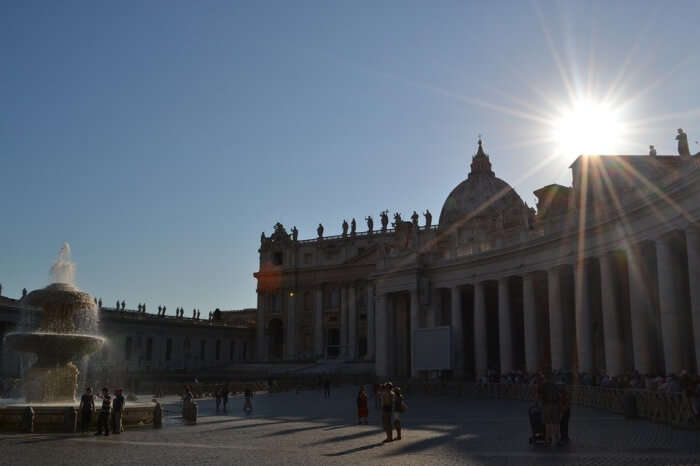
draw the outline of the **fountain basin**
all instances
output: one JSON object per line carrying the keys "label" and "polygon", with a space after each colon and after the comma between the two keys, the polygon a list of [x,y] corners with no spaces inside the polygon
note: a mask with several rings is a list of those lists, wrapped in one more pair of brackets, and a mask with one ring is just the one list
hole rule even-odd
{"label": "fountain basin", "polygon": [[34,367],[41,367],[46,368],[58,365],[63,365],[84,355],[96,352],[103,346],[105,339],[99,336],[83,334],[66,334],[50,332],[16,332],[5,335],[5,342],[16,351],[32,353],[37,354],[38,360]]}

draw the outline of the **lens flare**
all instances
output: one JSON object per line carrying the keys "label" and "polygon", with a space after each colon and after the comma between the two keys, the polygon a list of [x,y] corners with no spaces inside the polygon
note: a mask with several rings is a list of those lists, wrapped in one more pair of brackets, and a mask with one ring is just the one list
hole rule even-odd
{"label": "lens flare", "polygon": [[558,152],[565,156],[585,154],[614,154],[619,150],[626,130],[621,118],[621,112],[610,104],[589,99],[584,99],[575,102],[570,108],[563,109],[553,123],[553,138],[558,147]]}

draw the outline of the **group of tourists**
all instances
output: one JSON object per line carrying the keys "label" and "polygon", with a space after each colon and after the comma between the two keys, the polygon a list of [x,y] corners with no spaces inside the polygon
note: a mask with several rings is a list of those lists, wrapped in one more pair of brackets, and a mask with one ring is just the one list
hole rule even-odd
{"label": "group of tourists", "polygon": [[217,414],[219,411],[221,406],[223,405],[223,412],[226,413],[227,411],[227,407],[229,396],[229,390],[226,385],[222,385],[215,390],[216,410]]}
{"label": "group of tourists", "polygon": [[[375,400],[375,407],[381,410],[382,426],[386,434],[386,438],[383,442],[390,442],[394,440],[401,440],[402,436],[401,414],[407,410],[407,406],[400,388],[395,386],[390,381],[383,384],[375,384],[373,388],[373,392]],[[356,399],[357,405],[358,424],[368,424],[369,405],[369,398],[364,386],[361,386]],[[397,432],[394,438],[394,428]]]}
{"label": "group of tourists", "polygon": [[101,400],[101,405],[98,412],[96,436],[103,435],[108,437],[110,430],[115,434],[120,434],[123,430],[122,417],[126,401],[121,388],[115,390],[113,399],[108,388],[105,386],[99,394],[93,394],[92,387],[87,387],[84,394],[82,395],[79,407],[81,433],[86,435],[92,421],[92,417],[95,410],[95,397]]}

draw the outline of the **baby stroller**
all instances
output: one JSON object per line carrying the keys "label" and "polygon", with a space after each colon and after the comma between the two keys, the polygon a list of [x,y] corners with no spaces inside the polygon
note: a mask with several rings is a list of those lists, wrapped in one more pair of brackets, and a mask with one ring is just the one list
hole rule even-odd
{"label": "baby stroller", "polygon": [[529,408],[529,417],[532,435],[529,439],[529,444],[541,445],[545,445],[545,427],[543,422],[542,409],[538,405],[534,405]]}

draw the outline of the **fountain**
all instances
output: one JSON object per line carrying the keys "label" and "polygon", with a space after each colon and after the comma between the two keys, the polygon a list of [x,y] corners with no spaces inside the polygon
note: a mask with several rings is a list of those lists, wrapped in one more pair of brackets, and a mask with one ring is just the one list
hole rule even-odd
{"label": "fountain", "polygon": [[33,291],[22,298],[22,303],[41,310],[39,328],[35,331],[19,331],[5,335],[5,340],[9,347],[21,352],[32,353],[37,356],[37,361],[26,373],[24,379],[25,398],[28,403],[38,402],[75,401],[79,369],[73,364],[73,361],[99,350],[104,343],[104,338],[97,335],[98,311],[93,298],[88,294],[79,290],[74,284],[75,266],[70,260],[70,246],[64,243],[57,259],[50,270],[53,283],[44,288]]}

